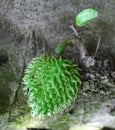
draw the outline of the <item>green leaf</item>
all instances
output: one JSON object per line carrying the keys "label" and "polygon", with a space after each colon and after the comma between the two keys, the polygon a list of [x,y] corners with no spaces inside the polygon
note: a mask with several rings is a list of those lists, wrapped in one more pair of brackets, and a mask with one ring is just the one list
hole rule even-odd
{"label": "green leaf", "polygon": [[91,22],[96,18],[98,17],[98,12],[94,9],[89,8],[87,9],[86,9],[80,12],[76,17],[76,26],[81,27]]}
{"label": "green leaf", "polygon": [[55,50],[55,53],[58,54],[62,54],[67,46],[71,44],[72,42],[68,40],[65,41],[57,46]]}

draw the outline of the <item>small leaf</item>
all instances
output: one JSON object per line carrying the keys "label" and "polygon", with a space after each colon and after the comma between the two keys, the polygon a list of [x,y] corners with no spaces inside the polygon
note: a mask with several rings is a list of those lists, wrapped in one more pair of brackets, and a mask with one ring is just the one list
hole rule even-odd
{"label": "small leaf", "polygon": [[57,46],[55,50],[55,53],[58,54],[62,54],[67,46],[71,44],[71,41],[67,40]]}
{"label": "small leaf", "polygon": [[76,26],[80,27],[85,25],[91,22],[98,16],[98,12],[94,9],[88,8],[90,9],[86,9],[80,12],[76,17]]}

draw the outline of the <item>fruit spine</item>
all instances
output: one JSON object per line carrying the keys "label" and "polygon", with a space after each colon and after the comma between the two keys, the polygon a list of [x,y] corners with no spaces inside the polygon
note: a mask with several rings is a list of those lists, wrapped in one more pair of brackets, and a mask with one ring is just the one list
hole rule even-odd
{"label": "fruit spine", "polygon": [[77,66],[76,66],[72,60],[65,60],[60,57],[61,58],[56,58],[47,54],[44,54],[39,57],[34,58],[29,64],[25,72],[25,75],[23,79],[25,86],[26,89],[29,88],[29,105],[32,109],[34,115],[45,116],[49,116],[57,113],[60,112],[70,106],[72,102],[76,99],[79,86],[80,82],[78,70]]}

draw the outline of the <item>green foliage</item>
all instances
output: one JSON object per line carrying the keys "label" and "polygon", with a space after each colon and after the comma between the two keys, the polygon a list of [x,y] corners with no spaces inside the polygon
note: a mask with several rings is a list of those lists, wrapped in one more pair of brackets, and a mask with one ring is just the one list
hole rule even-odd
{"label": "green foliage", "polygon": [[86,9],[80,12],[76,17],[76,26],[80,27],[85,25],[89,23],[95,19],[98,15],[98,12],[94,9],[88,8],[90,9]]}
{"label": "green foliage", "polygon": [[38,115],[42,117],[45,116],[49,116],[57,113],[60,112],[70,105],[76,99],[79,86],[80,82],[78,70],[77,66],[74,64],[72,60],[65,60],[60,57],[61,58],[56,58],[47,54],[44,54],[39,57],[34,58],[29,64],[25,72],[25,75],[23,79],[25,86],[26,89],[29,88],[29,105],[32,109],[34,115]]}
{"label": "green foliage", "polygon": [[72,44],[70,40],[67,40],[57,46],[55,50],[55,53],[60,54],[62,54],[67,46],[71,44]]}

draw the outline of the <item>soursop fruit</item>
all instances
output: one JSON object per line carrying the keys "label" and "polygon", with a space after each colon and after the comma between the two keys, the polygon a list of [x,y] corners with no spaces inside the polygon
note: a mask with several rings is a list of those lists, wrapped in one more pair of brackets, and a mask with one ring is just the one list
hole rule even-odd
{"label": "soursop fruit", "polygon": [[25,87],[25,89],[29,89],[29,96],[28,103],[29,105],[32,109],[33,114],[36,115],[44,117],[45,116],[49,116],[60,112],[70,106],[72,102],[76,99],[80,83],[79,75],[77,66],[76,66],[72,60],[66,60],[61,58],[56,58],[47,54],[43,54],[39,57],[37,57],[32,60],[29,64],[26,70],[25,69],[25,74],[23,80]]}

